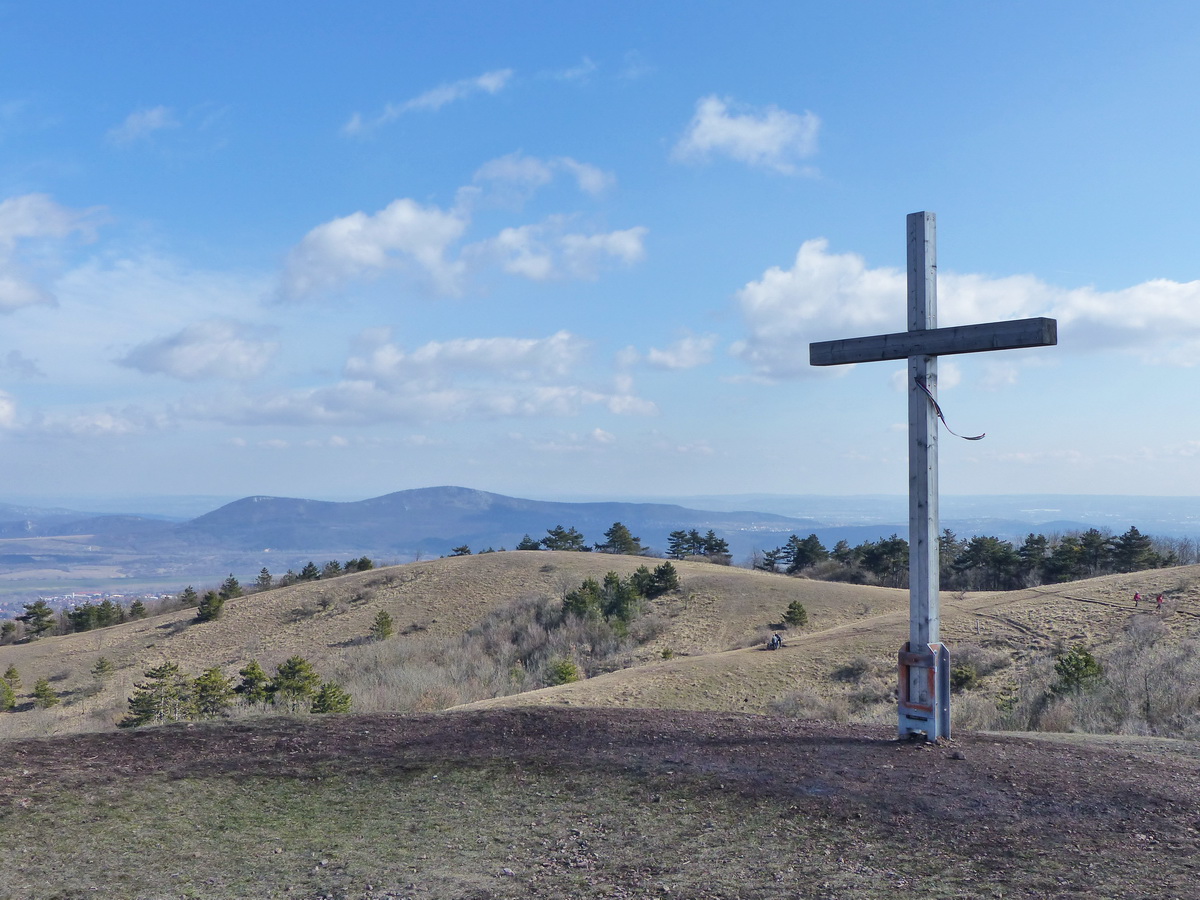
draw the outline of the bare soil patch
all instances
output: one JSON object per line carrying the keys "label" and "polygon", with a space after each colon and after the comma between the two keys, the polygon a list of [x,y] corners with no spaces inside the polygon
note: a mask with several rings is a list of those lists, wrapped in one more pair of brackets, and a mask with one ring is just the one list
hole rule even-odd
{"label": "bare soil patch", "polygon": [[693,898],[1196,897],[1200,836],[1200,754],[1193,743],[1148,740],[1094,741],[967,733],[942,746],[895,741],[893,728],[808,722],[730,713],[640,710],[528,708],[408,716],[385,715],[184,726],[0,743],[0,837],[9,852],[1,897],[328,897],[347,898],[688,897]]}

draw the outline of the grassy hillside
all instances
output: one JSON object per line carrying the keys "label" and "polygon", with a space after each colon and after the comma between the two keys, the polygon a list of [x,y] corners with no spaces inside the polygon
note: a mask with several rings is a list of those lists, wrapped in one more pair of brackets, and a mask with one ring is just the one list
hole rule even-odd
{"label": "grassy hillside", "polygon": [[[304,655],[322,674],[347,684],[356,700],[355,712],[427,710],[480,700],[479,691],[443,682],[430,686],[401,684],[392,669],[420,653],[474,656],[475,649],[454,642],[491,612],[522,601],[555,601],[583,580],[613,570],[627,577],[644,559],[580,553],[512,552],[432,560],[293,586],[230,601],[218,621],[195,624],[192,609],[108,628],[5,647],[0,651],[1,666],[16,665],[27,693],[37,678],[46,677],[65,700],[57,708],[0,714],[0,737],[33,736],[108,729],[125,713],[127,698],[147,668],[171,660],[192,676],[215,665],[231,676],[253,658],[269,671],[292,655]],[[907,636],[907,591],[806,580],[697,562],[680,562],[681,591],[649,604],[650,639],[622,652],[619,671],[591,672],[583,682],[483,701],[482,705],[564,704],[764,712],[781,709],[824,718],[890,722],[895,653]],[[943,596],[942,633],[957,658],[980,652],[1002,655],[1013,662],[984,677],[980,687],[956,706],[969,717],[973,703],[986,705],[1018,686],[1031,667],[1055,648],[1079,643],[1099,648],[1123,634],[1133,619],[1151,614],[1179,639],[1196,634],[1200,620],[1200,569],[1193,567],[1123,575],[1011,593]],[[809,610],[809,626],[789,633],[781,652],[763,652],[762,643],[794,599]],[[381,646],[365,640],[380,609],[392,615],[398,634]],[[1132,609],[1135,589],[1149,597],[1166,590],[1170,601],[1162,614]],[[116,674],[100,687],[89,673],[102,655],[116,666]],[[474,659],[450,659],[447,666],[471,666]]]}

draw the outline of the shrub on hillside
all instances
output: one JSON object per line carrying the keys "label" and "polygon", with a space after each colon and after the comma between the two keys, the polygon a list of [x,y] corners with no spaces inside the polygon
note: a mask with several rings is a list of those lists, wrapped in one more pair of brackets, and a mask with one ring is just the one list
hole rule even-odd
{"label": "shrub on hillside", "polygon": [[352,704],[351,696],[338,685],[332,682],[325,682],[320,685],[309,711],[314,714],[343,713],[350,711]]}
{"label": "shrub on hillside", "polygon": [[808,615],[806,610],[800,601],[796,600],[790,603],[781,620],[789,627],[801,628],[808,624]]}

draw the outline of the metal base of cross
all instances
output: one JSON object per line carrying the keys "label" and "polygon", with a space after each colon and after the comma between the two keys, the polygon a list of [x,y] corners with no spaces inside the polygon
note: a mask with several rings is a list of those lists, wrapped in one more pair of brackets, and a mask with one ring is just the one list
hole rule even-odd
{"label": "metal base of cross", "polygon": [[898,654],[899,693],[898,698],[899,735],[901,739],[922,735],[929,741],[951,738],[950,715],[950,660],[948,648],[939,642],[912,649],[907,641]]}

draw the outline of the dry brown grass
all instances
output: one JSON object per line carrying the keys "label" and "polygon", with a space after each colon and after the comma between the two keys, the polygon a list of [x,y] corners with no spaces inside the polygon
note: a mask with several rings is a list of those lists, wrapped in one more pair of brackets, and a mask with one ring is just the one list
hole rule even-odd
{"label": "dry brown grass", "polygon": [[[303,655],[323,674],[345,671],[381,648],[362,643],[378,611],[386,610],[396,623],[397,641],[423,646],[456,639],[493,609],[525,599],[556,598],[588,576],[600,578],[611,569],[625,577],[647,560],[631,557],[555,552],[509,552],[425,561],[277,590],[229,601],[220,620],[196,625],[190,609],[109,628],[0,648],[0,669],[15,664],[24,684],[23,704],[37,678],[46,677],[66,701],[53,709],[0,714],[0,737],[38,736],[108,729],[125,713],[125,701],[146,669],[169,659],[194,676],[212,665],[231,676],[253,658],[269,671],[291,655]],[[653,604],[656,637],[629,653],[629,667],[568,685],[483,701],[482,706],[548,704],[768,712],[792,705],[842,704],[854,720],[890,721],[893,714],[886,691],[898,647],[907,637],[907,591],[809,580],[694,562],[679,562],[681,592]],[[964,711],[991,707],[1054,648],[1080,643],[1101,648],[1124,631],[1132,616],[1156,615],[1176,639],[1196,635],[1200,624],[1200,566],[1116,576],[1010,593],[942,596],[942,636],[952,646],[1010,655],[1014,664],[984,675],[981,687],[958,705]],[[359,696],[358,710],[435,709],[460,702],[465,696],[443,678],[430,678],[414,702],[385,682]],[[761,644],[793,599],[805,604],[810,624],[801,632],[787,631],[782,651],[764,652]],[[1132,608],[1133,591],[1149,597],[1166,590],[1170,599],[1162,615]],[[116,674],[97,690],[90,672],[101,655],[116,665]],[[839,671],[860,658],[870,677],[838,678]]]}

